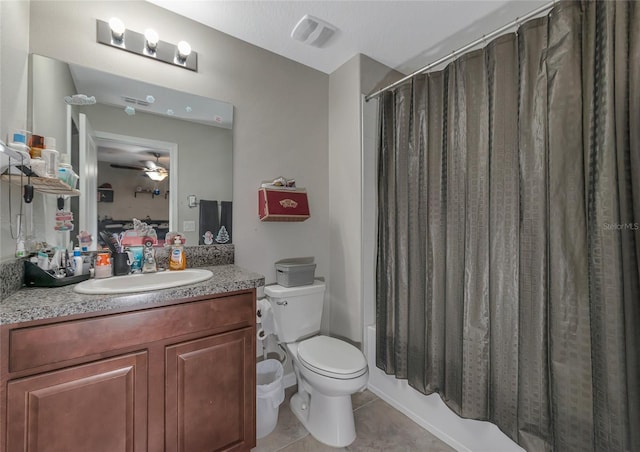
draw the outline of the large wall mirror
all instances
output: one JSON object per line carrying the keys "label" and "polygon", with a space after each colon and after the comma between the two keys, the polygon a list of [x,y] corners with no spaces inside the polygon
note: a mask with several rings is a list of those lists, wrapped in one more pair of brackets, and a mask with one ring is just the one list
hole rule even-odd
{"label": "large wall mirror", "polygon": [[68,155],[75,171],[80,175],[79,187],[81,195],[68,201],[76,219],[76,231],[87,230],[97,239],[98,230],[118,233],[131,227],[133,217],[146,222],[156,228],[160,245],[167,231],[184,231],[188,245],[226,243],[232,242],[232,142],[233,108],[232,104],[177,91],[33,54],[30,60],[30,127],[33,134],[55,137],[59,153]]}

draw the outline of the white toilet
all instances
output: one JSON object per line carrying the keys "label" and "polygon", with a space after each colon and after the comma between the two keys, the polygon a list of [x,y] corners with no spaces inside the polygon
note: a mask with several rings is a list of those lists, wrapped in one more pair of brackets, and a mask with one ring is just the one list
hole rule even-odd
{"label": "white toilet", "polygon": [[325,283],[316,280],[313,285],[287,288],[279,285],[265,286],[265,294],[270,302],[275,322],[275,329],[279,341],[286,344],[298,382],[298,392],[291,397],[290,407],[296,416],[314,438],[323,443],[335,447],[345,447],[353,442],[356,436],[351,399],[351,394],[365,389],[368,379],[368,365],[365,357],[359,349],[344,341],[327,336],[319,335],[325,288]]}

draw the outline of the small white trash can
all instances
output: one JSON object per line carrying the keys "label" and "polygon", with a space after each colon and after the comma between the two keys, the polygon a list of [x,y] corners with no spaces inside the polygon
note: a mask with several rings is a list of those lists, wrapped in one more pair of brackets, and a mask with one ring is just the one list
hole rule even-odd
{"label": "small white trash can", "polygon": [[265,437],[273,431],[277,423],[278,417],[279,405],[283,402],[284,398],[283,366],[277,359],[267,359],[257,363],[257,382],[256,395],[257,399],[256,410],[256,434],[257,438]]}

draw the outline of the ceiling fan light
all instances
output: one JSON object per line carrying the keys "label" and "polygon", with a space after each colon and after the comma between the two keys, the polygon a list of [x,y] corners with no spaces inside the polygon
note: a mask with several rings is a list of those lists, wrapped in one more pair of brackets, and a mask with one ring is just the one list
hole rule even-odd
{"label": "ceiling fan light", "polygon": [[155,171],[147,171],[146,174],[151,180],[156,181],[162,181],[169,175],[165,172],[162,172],[153,170]]}

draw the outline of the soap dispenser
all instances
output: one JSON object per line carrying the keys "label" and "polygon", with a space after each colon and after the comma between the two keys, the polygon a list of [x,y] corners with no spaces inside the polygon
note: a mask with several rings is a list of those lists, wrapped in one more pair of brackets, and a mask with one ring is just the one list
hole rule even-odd
{"label": "soap dispenser", "polygon": [[169,270],[184,270],[186,267],[186,259],[183,246],[182,241],[179,235],[176,235],[173,240],[173,244],[171,245],[171,249],[169,259]]}
{"label": "soap dispenser", "polygon": [[155,255],[155,251],[151,242],[147,241],[144,246],[143,255],[143,260],[142,273],[150,273],[157,272],[157,265]]}

